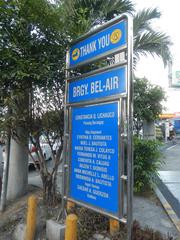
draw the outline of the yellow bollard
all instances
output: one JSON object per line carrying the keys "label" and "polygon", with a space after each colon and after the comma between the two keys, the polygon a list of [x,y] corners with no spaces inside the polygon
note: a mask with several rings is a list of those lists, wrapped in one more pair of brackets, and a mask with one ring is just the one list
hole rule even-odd
{"label": "yellow bollard", "polygon": [[67,204],[67,210],[72,210],[70,209],[75,207],[75,203],[74,203],[70,201],[68,201]]}
{"label": "yellow bollard", "polygon": [[25,240],[34,240],[35,236],[36,227],[37,207],[37,197],[34,195],[33,195],[29,197],[28,200],[27,218],[26,233],[26,235]]}
{"label": "yellow bollard", "polygon": [[118,221],[113,219],[110,219],[110,234],[113,235],[119,231],[120,227],[120,225]]}
{"label": "yellow bollard", "polygon": [[77,240],[77,225],[78,217],[74,214],[69,214],[66,218],[66,225],[65,236],[65,240]]}

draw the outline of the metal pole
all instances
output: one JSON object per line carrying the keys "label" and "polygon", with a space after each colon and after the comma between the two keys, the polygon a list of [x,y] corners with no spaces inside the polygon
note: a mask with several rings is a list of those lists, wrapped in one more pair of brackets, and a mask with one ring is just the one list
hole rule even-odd
{"label": "metal pole", "polygon": [[67,197],[66,194],[66,181],[67,175],[66,177],[67,167],[66,161],[67,157],[67,151],[68,135],[67,137],[68,131],[68,120],[67,105],[66,107],[67,101],[67,79],[69,76],[69,70],[68,72],[69,64],[69,51],[67,51],[66,54],[66,61],[65,78],[65,89],[64,106],[64,131],[63,148],[63,153],[62,170],[62,204],[59,216],[58,216],[57,220],[60,220],[61,215],[62,217],[62,218],[66,216],[63,214],[65,210],[65,198]]}
{"label": "metal pole", "polygon": [[133,22],[131,17],[128,17],[128,46],[127,50],[128,72],[128,85],[127,106],[127,140],[128,144],[127,159],[127,230],[128,230],[127,234],[127,238],[128,240],[132,240],[133,216],[133,164],[133,71]]}
{"label": "metal pole", "polygon": [[10,147],[11,137],[9,132],[8,134],[7,142],[6,153],[7,151],[6,159],[4,159],[3,175],[2,184],[2,189],[0,205],[0,211],[3,212],[5,208],[7,192],[8,178],[9,167],[10,151]]}

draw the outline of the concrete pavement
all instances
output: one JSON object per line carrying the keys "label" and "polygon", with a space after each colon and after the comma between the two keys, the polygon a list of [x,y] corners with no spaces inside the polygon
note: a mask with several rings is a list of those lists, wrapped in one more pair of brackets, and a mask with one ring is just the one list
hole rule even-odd
{"label": "concrete pavement", "polygon": [[[164,197],[167,202],[166,206],[169,205],[168,209],[171,208],[171,210],[166,212],[170,212],[170,216],[172,220],[180,232],[180,145],[179,141],[173,143],[173,145],[169,146],[163,151],[164,157],[164,164],[161,168],[159,172],[158,182],[157,185],[162,195],[162,197]],[[161,196],[160,199],[161,201]]]}
{"label": "concrete pavement", "polygon": [[174,144],[169,146],[168,145],[168,149],[167,147],[163,152],[165,158],[164,159],[164,163],[161,168],[161,171],[180,171],[180,142],[178,141],[179,142],[174,142]]}
{"label": "concrete pavement", "polygon": [[180,236],[177,230],[162,206],[157,200],[142,196],[135,196],[134,199],[134,206],[133,211],[134,209],[133,215],[134,213],[134,219],[138,220],[138,221],[142,227],[148,227],[158,231],[162,233],[163,234],[168,235],[175,237],[180,237]]}
{"label": "concrete pavement", "polygon": [[[170,236],[177,237],[179,236],[178,232],[162,206],[159,201],[155,196],[155,194],[153,197],[147,196],[135,195],[134,198],[134,206],[133,211],[134,219],[135,219],[139,222],[140,222],[141,226],[144,227],[149,226],[147,227],[152,228],[155,230],[159,231],[164,234],[170,234]],[[42,187],[42,182],[39,175],[34,171],[31,171],[29,175],[29,184],[34,185],[40,187]],[[61,192],[61,188],[62,188],[61,184],[62,174],[61,169],[59,169],[57,179],[57,190]],[[48,165],[51,165],[50,161]]]}

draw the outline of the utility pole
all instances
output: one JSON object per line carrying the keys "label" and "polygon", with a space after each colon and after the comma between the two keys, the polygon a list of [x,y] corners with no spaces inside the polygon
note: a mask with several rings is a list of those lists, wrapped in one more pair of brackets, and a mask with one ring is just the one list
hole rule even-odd
{"label": "utility pole", "polygon": [[[11,136],[10,156],[9,163],[8,183],[7,192],[7,198],[8,200],[12,200],[17,198],[23,195],[27,191],[28,179],[28,154],[27,150],[28,144],[28,130],[23,124],[21,125],[17,125],[16,128],[16,132],[15,134]],[[19,111],[23,116],[24,112],[26,113],[27,109],[29,109],[29,89],[25,89],[23,97],[18,99],[18,103],[17,108],[19,108],[17,113],[12,111],[13,114],[19,114]],[[13,93],[12,96],[13,98]]]}
{"label": "utility pole", "polygon": [[0,204],[0,211],[4,211],[6,203],[7,190],[8,178],[9,163],[10,153],[10,141],[11,137],[10,136],[10,131],[8,134],[6,150],[6,158],[4,160],[3,175],[2,184],[2,188]]}
{"label": "utility pole", "polygon": [[8,200],[12,200],[17,198],[21,196],[27,191],[28,177],[28,155],[24,147],[16,142],[13,138],[11,138],[10,157],[9,166],[8,183],[7,194],[7,198]]}

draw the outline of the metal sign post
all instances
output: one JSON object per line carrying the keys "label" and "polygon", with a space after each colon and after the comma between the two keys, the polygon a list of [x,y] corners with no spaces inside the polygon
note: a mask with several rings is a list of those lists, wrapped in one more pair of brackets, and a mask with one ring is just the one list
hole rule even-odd
{"label": "metal sign post", "polygon": [[[64,135],[63,190],[63,208],[64,206],[64,200],[68,200],[117,220],[128,225],[128,240],[132,239],[132,223],[133,219],[132,215],[133,193],[133,160],[132,137],[133,133],[132,124],[132,113],[133,109],[132,92],[132,20],[129,15],[124,14],[79,38],[76,42],[72,43],[71,47],[67,54],[66,65],[66,78],[65,105],[64,118],[65,122]],[[101,68],[97,70],[82,74],[78,77],[70,77],[70,70],[96,61],[121,52],[126,56],[121,62]],[[127,200],[127,204],[123,203]]]}
{"label": "metal sign post", "polygon": [[127,218],[128,236],[128,240],[131,240],[132,238],[133,217],[133,183],[134,179],[133,162],[133,22],[129,20],[128,24],[128,28],[129,36],[127,51],[127,60],[128,74],[128,78],[127,85],[128,83],[127,100],[127,144],[128,142],[127,151]]}

